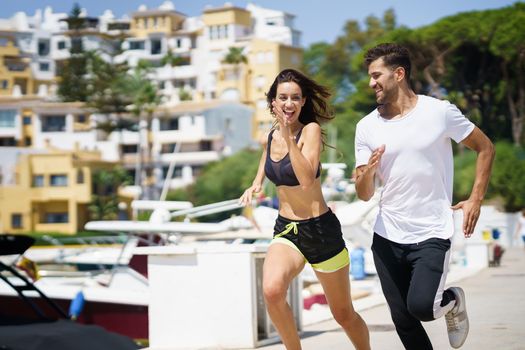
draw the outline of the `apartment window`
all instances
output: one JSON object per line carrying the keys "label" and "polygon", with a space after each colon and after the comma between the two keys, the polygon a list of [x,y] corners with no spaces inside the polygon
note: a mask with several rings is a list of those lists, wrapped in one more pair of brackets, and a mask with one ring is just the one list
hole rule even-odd
{"label": "apartment window", "polygon": [[32,142],[32,138],[31,137],[27,137],[27,135],[24,139],[24,142],[25,146],[31,146]]}
{"label": "apartment window", "polygon": [[267,100],[262,99],[258,99],[260,100],[257,100],[256,105],[257,108],[263,110],[267,108]]}
{"label": "apartment window", "polygon": [[254,84],[258,90],[261,90],[265,88],[267,83],[266,78],[265,76],[261,75],[260,75],[254,78]]}
{"label": "apartment window", "polygon": [[180,39],[176,39],[176,46],[177,48],[181,48],[182,46],[182,40]]}
{"label": "apartment window", "polygon": [[221,25],[219,25],[218,28],[218,39],[222,39],[226,37],[227,32],[226,28],[228,27]]}
{"label": "apartment window", "polygon": [[46,213],[45,216],[45,223],[67,223],[69,222],[68,217],[68,213],[66,212],[62,213]]}
{"label": "apartment window", "polygon": [[203,166],[194,166],[190,169],[192,169],[192,173],[194,177],[198,177],[202,172]]}
{"label": "apartment window", "polygon": [[143,42],[145,41],[130,41],[129,44],[130,44],[129,49],[132,50],[144,50],[145,43]]}
{"label": "apartment window", "polygon": [[265,63],[265,57],[263,52],[257,52],[256,57],[256,62],[260,64]]}
{"label": "apartment window", "polygon": [[138,145],[134,144],[128,144],[126,145],[122,145],[122,152],[125,154],[132,154],[137,153],[138,149]]}
{"label": "apartment window", "polygon": [[50,49],[50,44],[49,40],[39,40],[38,43],[38,52],[39,56],[45,56],[49,55]]}
{"label": "apartment window", "polygon": [[271,18],[266,18],[266,25],[271,26],[281,26],[285,25],[284,18],[280,17],[275,17]]}
{"label": "apartment window", "polygon": [[0,80],[0,88],[3,89],[7,89],[9,85],[9,84],[8,80]]}
{"label": "apartment window", "polygon": [[130,25],[129,23],[121,22],[116,22],[112,23],[108,23],[108,31],[118,30],[123,31],[128,30],[130,29]]}
{"label": "apartment window", "polygon": [[40,62],[39,65],[39,70],[42,71],[48,71],[50,70],[50,66],[49,63],[45,62]]}
{"label": "apartment window", "polygon": [[82,37],[75,37],[71,39],[71,50],[73,53],[77,53],[82,51],[83,49]]}
{"label": "apartment window", "polygon": [[211,151],[212,149],[212,142],[210,141],[200,141],[200,151]]}
{"label": "apartment window", "polygon": [[77,122],[80,123],[85,123],[86,121],[86,116],[82,114],[81,115],[77,115],[76,118]]}
{"label": "apartment window", "polygon": [[32,187],[44,187],[44,176],[42,175],[33,175],[32,180]]}
{"label": "apartment window", "polygon": [[178,130],[179,128],[179,119],[177,118],[174,118],[170,119],[165,119],[161,120],[161,124],[160,129],[163,130]]}
{"label": "apartment window", "polygon": [[167,144],[162,144],[161,149],[161,153],[173,153],[174,149],[175,149],[176,143],[165,143]]}
{"label": "apartment window", "polygon": [[66,187],[68,184],[67,175],[63,174],[56,174],[50,176],[50,186],[57,187]]}
{"label": "apartment window", "polygon": [[210,26],[209,29],[209,38],[210,40],[214,40],[216,39],[218,34],[217,33],[217,26]]}
{"label": "apartment window", "polygon": [[151,54],[160,54],[161,52],[162,45],[161,44],[161,40],[154,39],[156,40],[151,40]]}
{"label": "apartment window", "polygon": [[58,115],[54,116],[46,116],[42,118],[42,131],[45,132],[58,132],[65,131],[66,123],[66,117],[63,115]]}
{"label": "apartment window", "polygon": [[22,228],[22,214],[16,213],[15,213],[11,215],[11,227],[16,229],[21,228]]}
{"label": "apartment window", "polygon": [[0,110],[0,127],[7,128],[11,128],[15,127],[16,111],[17,110]]}
{"label": "apartment window", "polygon": [[228,37],[228,25],[215,25],[209,27],[209,38],[210,40],[223,39]]}
{"label": "apartment window", "polygon": [[268,50],[265,54],[265,61],[268,63],[273,63],[274,61],[274,57],[273,52],[269,51]]}
{"label": "apartment window", "polygon": [[17,146],[16,145],[16,141],[13,137],[10,137],[6,138],[0,138],[0,146],[5,147]]}
{"label": "apartment window", "polygon": [[228,38],[228,25],[222,25],[224,26],[220,26],[219,31],[219,39]]}
{"label": "apartment window", "polygon": [[63,41],[58,41],[57,46],[58,49],[61,50],[66,49],[66,42],[62,40]]}
{"label": "apartment window", "polygon": [[[182,176],[182,166],[175,166],[173,171],[172,178],[181,178]],[[168,174],[168,171],[169,167],[163,167],[163,178],[166,178]]]}
{"label": "apartment window", "polygon": [[296,54],[292,54],[291,56],[291,60],[292,64],[299,64],[300,60],[298,55]]}
{"label": "apartment window", "polygon": [[77,184],[83,184],[84,182],[84,171],[82,169],[78,169],[77,172]]}
{"label": "apartment window", "polygon": [[31,125],[32,121],[31,116],[24,116],[23,119],[23,125]]}

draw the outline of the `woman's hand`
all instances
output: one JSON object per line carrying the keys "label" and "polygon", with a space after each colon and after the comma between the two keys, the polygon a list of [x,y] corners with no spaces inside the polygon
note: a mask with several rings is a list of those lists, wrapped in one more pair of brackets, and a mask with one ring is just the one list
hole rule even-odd
{"label": "woman's hand", "polygon": [[292,138],[292,133],[289,127],[289,123],[281,107],[278,106],[276,101],[274,100],[272,103],[272,112],[279,124],[279,129],[282,137],[286,140],[288,140],[291,136]]}
{"label": "woman's hand", "polygon": [[254,184],[247,189],[246,189],[239,199],[238,203],[244,205],[242,206],[251,205],[252,201],[253,193],[258,193],[260,192],[262,188],[261,184]]}

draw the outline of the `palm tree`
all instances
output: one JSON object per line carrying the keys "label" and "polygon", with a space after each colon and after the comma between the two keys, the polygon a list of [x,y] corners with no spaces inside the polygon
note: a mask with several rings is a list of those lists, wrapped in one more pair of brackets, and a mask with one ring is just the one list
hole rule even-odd
{"label": "palm tree", "polygon": [[92,197],[88,208],[91,220],[107,220],[116,219],[118,212],[118,198],[117,191],[118,187],[127,185],[129,181],[129,177],[123,168],[119,167],[111,170],[105,170],[101,169],[94,172],[92,176]]}
{"label": "palm tree", "polygon": [[[153,159],[150,145],[149,132],[154,111],[160,104],[162,100],[157,87],[147,76],[150,70],[149,67],[137,66],[133,72],[128,78],[128,90],[133,102],[129,107],[130,112],[139,120],[139,139],[137,163],[135,178],[135,185],[140,186],[146,190],[143,193],[143,198],[149,198],[156,197],[152,190],[152,186],[143,182],[152,176],[151,163]],[[150,166],[143,166],[146,159]],[[153,164],[154,167],[159,164]]]}
{"label": "palm tree", "polygon": [[243,48],[235,47],[230,47],[228,52],[225,56],[223,60],[223,63],[231,64],[236,65],[243,63],[247,63],[248,62],[247,58],[243,53]]}
{"label": "palm tree", "polygon": [[246,56],[245,56],[243,52],[243,48],[235,47],[230,47],[228,52],[225,56],[222,62],[224,63],[233,65],[236,79],[239,80],[239,66],[244,63],[245,65],[248,61],[248,60]]}
{"label": "palm tree", "polygon": [[179,66],[185,64],[187,61],[187,59],[181,56],[177,55],[176,55],[171,51],[173,50],[169,50],[166,54],[161,60],[161,63],[163,66],[168,64],[169,65],[173,67],[175,66]]}

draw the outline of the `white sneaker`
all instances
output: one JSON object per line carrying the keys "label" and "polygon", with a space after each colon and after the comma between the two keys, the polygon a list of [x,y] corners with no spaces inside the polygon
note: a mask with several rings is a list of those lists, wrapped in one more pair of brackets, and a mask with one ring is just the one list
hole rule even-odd
{"label": "white sneaker", "polygon": [[464,343],[467,337],[469,330],[469,322],[466,307],[465,294],[462,288],[458,287],[452,287],[448,289],[455,294],[456,304],[445,316],[449,340],[451,346],[456,349],[461,347]]}

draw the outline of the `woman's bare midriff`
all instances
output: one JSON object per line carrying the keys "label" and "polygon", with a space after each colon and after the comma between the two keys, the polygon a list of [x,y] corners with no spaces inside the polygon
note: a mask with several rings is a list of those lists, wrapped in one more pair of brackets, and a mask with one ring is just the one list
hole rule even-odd
{"label": "woman's bare midriff", "polygon": [[307,188],[302,187],[301,185],[295,186],[278,186],[277,189],[279,200],[279,214],[284,217],[291,220],[303,220],[317,217],[328,211],[328,208],[322,194],[320,180],[320,178],[317,178],[312,185]]}

